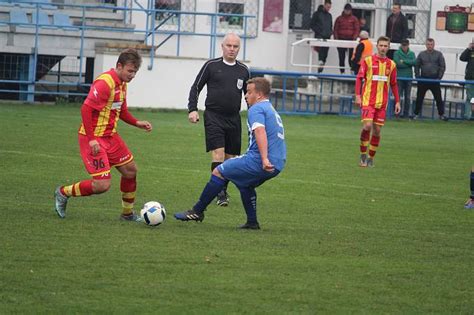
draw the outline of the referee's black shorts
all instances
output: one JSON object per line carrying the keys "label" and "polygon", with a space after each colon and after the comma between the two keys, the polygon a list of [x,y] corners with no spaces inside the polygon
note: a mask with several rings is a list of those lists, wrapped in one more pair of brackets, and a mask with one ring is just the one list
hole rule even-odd
{"label": "referee's black shorts", "polygon": [[240,114],[228,116],[207,110],[204,113],[204,125],[205,129],[206,151],[208,152],[220,148],[224,148],[226,154],[235,155],[240,155],[241,147],[241,119]]}

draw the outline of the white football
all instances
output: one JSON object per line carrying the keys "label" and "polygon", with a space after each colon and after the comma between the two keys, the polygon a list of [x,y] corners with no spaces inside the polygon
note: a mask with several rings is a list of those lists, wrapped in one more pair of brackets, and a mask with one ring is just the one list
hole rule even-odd
{"label": "white football", "polygon": [[163,223],[166,217],[166,211],[163,205],[160,203],[156,201],[152,201],[145,203],[143,207],[140,212],[141,216],[146,224],[150,226],[157,226]]}

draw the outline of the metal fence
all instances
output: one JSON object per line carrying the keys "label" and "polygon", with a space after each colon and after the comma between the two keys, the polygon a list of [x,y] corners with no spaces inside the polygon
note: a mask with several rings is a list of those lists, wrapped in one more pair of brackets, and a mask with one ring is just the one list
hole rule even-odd
{"label": "metal fence", "polygon": [[[355,76],[351,75],[323,74],[298,72],[275,71],[251,68],[252,76],[264,76],[272,82],[271,102],[279,112],[286,114],[309,115],[329,114],[333,115],[358,116],[361,112],[354,102]],[[452,120],[464,120],[465,98],[464,84],[474,84],[474,81],[436,80],[422,79],[413,79],[413,84],[412,94],[416,89],[416,82],[441,82],[446,117]],[[437,119],[438,115],[434,100],[427,92],[419,117],[423,119]],[[391,95],[387,109],[387,119],[394,118],[394,99]],[[413,93],[409,103],[411,116],[415,105],[415,100]],[[454,88],[459,89],[455,95],[450,91]],[[399,80],[411,80],[404,78],[399,78]]]}
{"label": "metal fence", "polygon": [[[180,11],[160,8],[156,9],[154,1],[148,1],[147,7],[142,7],[136,1],[123,0],[123,6],[111,5],[82,5],[63,3],[57,5],[51,2],[22,1],[22,5],[27,5],[28,13],[14,3],[14,10],[24,15],[18,20],[0,20],[0,26],[8,26],[13,37],[18,32],[31,37],[30,47],[23,49],[31,54],[0,52],[0,98],[25,100],[31,102],[37,100],[53,100],[57,96],[73,99],[86,96],[92,80],[93,58],[86,53],[86,41],[102,32],[104,38],[115,38],[118,43],[130,34],[141,36],[141,49],[148,49],[150,60],[147,68],[152,69],[157,49],[172,37],[178,37],[176,52],[179,56],[180,40],[181,36],[205,36],[209,38],[209,57],[214,57],[217,39],[225,35],[230,29],[228,23],[222,24],[222,18],[238,18],[243,23],[239,28],[242,39],[242,51],[245,60],[247,38],[253,38],[250,27],[256,24],[256,15],[213,12]],[[58,50],[53,53],[62,55],[55,56],[41,52],[47,48],[50,52],[52,47],[45,47],[44,43],[54,37],[55,32],[62,32],[61,36],[66,36],[79,47],[70,47],[64,42],[58,42]],[[110,12],[119,17],[119,25],[107,25],[90,23],[97,18],[97,12]],[[181,27],[181,21],[192,21],[198,16],[208,17],[210,22],[205,30],[196,31],[185,23]],[[70,16],[66,16],[65,23],[57,24],[50,20],[53,13],[45,13],[45,6],[50,10],[54,7],[54,15],[58,12],[76,12],[74,22]],[[130,25],[132,12],[135,19],[146,22],[144,27],[134,27]],[[173,16],[177,24],[175,28],[167,28],[167,23],[173,23]],[[192,4],[195,0],[182,0],[182,5]],[[140,40],[135,39],[136,43],[140,45]],[[181,6],[181,10],[190,7]],[[249,11],[253,6],[246,6]],[[253,3],[257,0],[252,0],[248,3]],[[160,41],[159,36],[165,37]]]}

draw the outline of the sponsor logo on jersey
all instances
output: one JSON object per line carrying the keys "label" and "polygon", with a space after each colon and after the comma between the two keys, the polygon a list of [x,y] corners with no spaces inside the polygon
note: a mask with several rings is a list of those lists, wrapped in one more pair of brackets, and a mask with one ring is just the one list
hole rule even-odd
{"label": "sponsor logo on jersey", "polygon": [[122,104],[122,102],[120,101],[118,102],[113,102],[112,104],[112,108],[113,110],[118,109],[120,109]]}

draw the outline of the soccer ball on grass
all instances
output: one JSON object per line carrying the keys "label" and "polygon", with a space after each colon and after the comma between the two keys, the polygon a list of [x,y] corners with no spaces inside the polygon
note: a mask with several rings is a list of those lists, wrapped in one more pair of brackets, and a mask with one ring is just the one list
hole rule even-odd
{"label": "soccer ball on grass", "polygon": [[156,201],[151,201],[144,204],[143,208],[140,212],[141,216],[146,224],[150,226],[157,226],[163,223],[166,217],[166,211],[163,205],[160,203]]}

